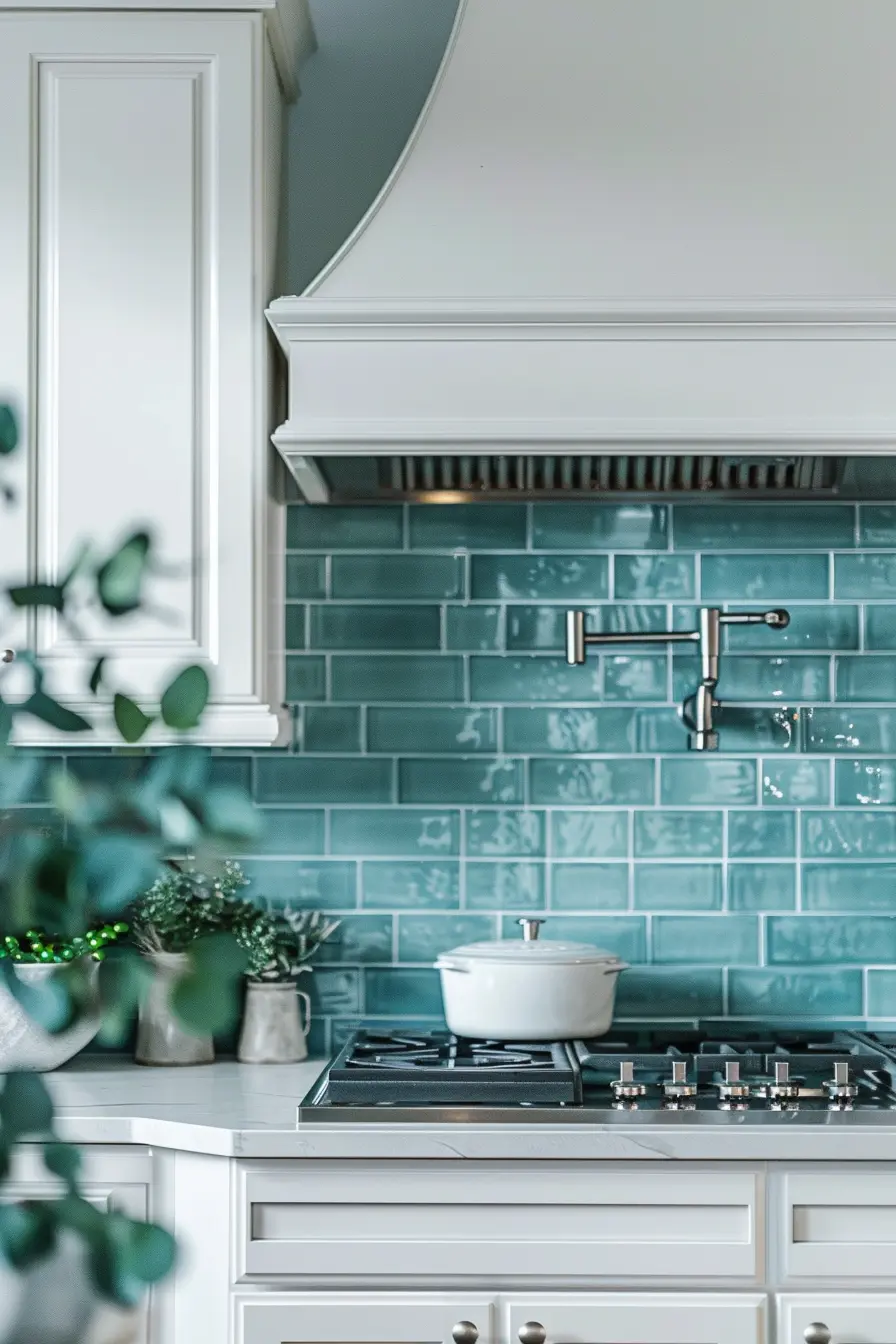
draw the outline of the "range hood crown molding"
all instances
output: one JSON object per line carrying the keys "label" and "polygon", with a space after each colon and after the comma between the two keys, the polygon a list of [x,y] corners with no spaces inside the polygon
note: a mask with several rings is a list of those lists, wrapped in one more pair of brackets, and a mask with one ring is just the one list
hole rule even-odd
{"label": "range hood crown molding", "polygon": [[[736,0],[551,0],[461,0],[451,39],[428,101],[394,173],[355,232],[304,295],[276,300],[267,313],[290,367],[289,415],[273,438],[304,491],[314,473],[317,499],[329,497],[327,461],[353,455],[622,453],[889,454],[896,439],[896,383],[891,374],[896,336],[896,254],[888,240],[896,223],[896,180],[889,167],[896,144],[896,91],[880,49],[896,32],[896,8],[877,0],[757,0],[747,10]],[[817,207],[827,199],[835,213],[836,229]]]}

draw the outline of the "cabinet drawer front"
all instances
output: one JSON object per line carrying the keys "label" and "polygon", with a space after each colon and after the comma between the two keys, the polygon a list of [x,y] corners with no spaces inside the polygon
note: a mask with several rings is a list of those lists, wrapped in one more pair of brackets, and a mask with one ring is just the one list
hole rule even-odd
{"label": "cabinet drawer front", "polygon": [[754,1173],[700,1170],[650,1171],[557,1162],[543,1164],[470,1162],[459,1164],[312,1162],[299,1164],[247,1164],[240,1168],[239,1275],[287,1275],[308,1280],[331,1276],[347,1279],[468,1276],[515,1277],[530,1275],[565,1277],[756,1277],[759,1180]]}
{"label": "cabinet drawer front", "polygon": [[785,1179],[785,1243],[787,1277],[890,1277],[896,1263],[896,1173],[857,1170],[850,1173],[821,1173],[789,1174]]}
{"label": "cabinet drawer front", "polygon": [[804,1331],[811,1323],[822,1322],[831,1333],[831,1344],[852,1344],[859,1340],[864,1344],[892,1344],[896,1336],[896,1294],[831,1294],[822,1292],[796,1295],[784,1294],[777,1299],[778,1329],[777,1334],[778,1344],[804,1344]]}
{"label": "cabinet drawer front", "polygon": [[551,1294],[542,1292],[524,1297],[510,1296],[500,1300],[504,1325],[503,1338],[515,1344],[525,1323],[538,1322],[546,1332],[546,1344],[668,1344],[686,1339],[690,1344],[761,1344],[765,1337],[766,1296],[760,1295],[675,1292],[671,1293],[646,1292],[626,1293]]}

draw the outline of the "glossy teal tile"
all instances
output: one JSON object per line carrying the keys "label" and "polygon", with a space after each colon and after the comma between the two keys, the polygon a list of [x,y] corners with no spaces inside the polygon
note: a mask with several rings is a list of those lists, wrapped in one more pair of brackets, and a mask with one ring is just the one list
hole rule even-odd
{"label": "glossy teal tile", "polygon": [[734,968],[729,972],[729,1012],[738,1016],[766,1018],[772,1017],[859,1016],[862,1011],[862,974],[861,970],[816,968],[790,971]]}
{"label": "glossy teal tile", "polygon": [[795,865],[788,863],[772,863],[753,862],[749,863],[731,863],[728,868],[728,906],[733,911],[793,910],[796,905],[797,870]]}
{"label": "glossy teal tile", "polygon": [[513,600],[537,600],[546,598],[558,601],[592,602],[609,596],[609,562],[606,556],[556,555],[536,555],[494,556],[473,556],[471,564],[473,598]]}
{"label": "glossy teal tile", "polygon": [[896,864],[879,863],[871,864],[833,862],[829,863],[803,863],[802,868],[802,908],[809,911],[844,913],[881,911],[889,913],[894,910],[894,891],[896,887]]}
{"label": "glossy teal tile", "polygon": [[360,753],[360,711],[357,707],[325,706],[306,706],[305,710],[302,742],[305,750],[311,752]]}
{"label": "glossy teal tile", "polygon": [[896,547],[896,506],[889,504],[887,505],[860,505],[859,510],[859,547]]}
{"label": "glossy teal tile", "polygon": [[896,712],[888,709],[813,709],[805,711],[804,719],[807,751],[827,754],[845,752],[879,752],[896,754]]}
{"label": "glossy teal tile", "polygon": [[315,965],[335,964],[391,963],[393,951],[393,918],[391,914],[355,914],[342,916],[338,928],[328,941],[321,946],[315,957]]}
{"label": "glossy teal tile", "polygon": [[278,803],[317,803],[390,802],[392,795],[392,767],[390,761],[359,758],[326,759],[290,756],[261,756],[256,763],[256,796],[259,802]]}
{"label": "glossy teal tile", "polygon": [[709,863],[695,864],[656,864],[640,863],[635,865],[634,884],[634,904],[636,909],[655,911],[670,910],[720,910],[723,903],[723,871],[721,865]]}
{"label": "glossy teal tile", "polygon": [[855,541],[855,508],[847,504],[807,504],[796,508],[791,504],[759,504],[749,503],[678,506],[674,509],[674,544],[677,550],[720,551],[830,550],[854,547]]}
{"label": "glossy teal tile", "polygon": [[732,810],[728,817],[728,856],[734,858],[792,858],[796,852],[796,813],[782,810],[778,811],[762,811]]}
{"label": "glossy teal tile", "polygon": [[545,857],[545,814],[534,810],[498,809],[472,809],[466,815],[466,854],[478,857]]}
{"label": "glossy teal tile", "polygon": [[[762,708],[748,708],[737,705],[723,704],[717,713],[715,721],[721,736],[721,750],[725,752],[779,752],[796,751],[800,749],[800,711],[786,706]],[[720,687],[721,695],[726,691]]]}
{"label": "glossy teal tile", "polygon": [[896,649],[896,605],[888,604],[875,604],[864,607],[865,647],[871,651]]}
{"label": "glossy teal tile", "polygon": [[760,780],[763,804],[769,806],[801,806],[822,805],[830,802],[830,770],[827,762],[801,758],[792,760],[762,760],[760,771]]}
{"label": "glossy teal tile", "polygon": [[332,603],[312,607],[310,611],[310,647],[316,649],[347,649],[396,651],[406,649],[439,649],[441,637],[441,614],[439,606],[357,605]]}
{"label": "glossy teal tile", "polygon": [[465,865],[465,891],[467,908],[478,910],[509,910],[520,912],[545,909],[545,864],[537,862],[469,861]]}
{"label": "glossy teal tile", "polygon": [[332,811],[330,820],[332,853],[364,857],[374,855],[413,856],[454,856],[460,853],[460,813],[455,810],[427,808],[416,809],[397,807],[393,808],[342,808]]}
{"label": "glossy teal tile", "polygon": [[374,507],[304,506],[289,506],[287,513],[287,548],[299,550],[335,550],[400,549],[402,544],[402,507]]}
{"label": "glossy teal tile", "polygon": [[[642,916],[593,915],[588,913],[579,915],[550,915],[545,925],[544,936],[553,939],[588,944],[617,955],[627,962],[639,963],[645,961],[647,955],[646,922]],[[519,930],[514,928],[512,922],[505,918],[502,936],[506,938],[519,937]]]}
{"label": "glossy teal tile", "polygon": [[357,868],[353,862],[335,861],[301,861],[255,859],[242,861],[242,867],[251,880],[253,897],[264,902],[268,900],[277,905],[288,904],[300,908],[342,911],[355,908],[357,901]]}
{"label": "glossy teal tile", "polygon": [[286,659],[285,696],[287,701],[295,703],[324,700],[326,696],[326,666],[324,657],[313,655],[288,655]]}
{"label": "glossy teal tile", "polygon": [[[789,703],[816,701],[829,702],[831,698],[831,659],[824,656],[805,655],[786,657],[772,657],[738,654],[725,657],[722,667],[723,680],[720,684],[720,695],[724,695],[726,705],[737,702],[774,701]],[[673,695],[678,702],[693,691],[698,677],[692,667],[677,659],[674,664]]]}
{"label": "glossy teal tile", "polygon": [[635,711],[628,708],[553,708],[528,707],[504,709],[504,745],[507,750],[523,752],[594,753],[621,753],[635,750]]}
{"label": "glossy teal tile", "polygon": [[660,801],[664,804],[682,805],[697,804],[750,804],[757,800],[757,767],[755,761],[717,756],[693,756],[686,758],[667,760],[661,762]]}
{"label": "glossy teal tile", "polygon": [[409,508],[409,535],[411,547],[419,549],[488,551],[493,550],[524,550],[526,546],[526,507],[507,504],[489,505],[474,504],[470,505],[430,505]]}
{"label": "glossy teal tile", "polygon": [[464,700],[463,661],[458,655],[371,655],[334,655],[332,659],[332,700],[355,703],[372,702],[455,702]]}
{"label": "glossy teal tile", "polygon": [[896,814],[871,811],[850,811],[840,809],[833,811],[803,812],[803,855],[810,858],[850,858],[854,857],[887,858],[896,855]]}
{"label": "glossy teal tile", "polygon": [[369,968],[364,973],[364,1009],[367,1014],[432,1015],[442,1017],[443,1007],[438,973],[433,969],[385,968]]}
{"label": "glossy teal tile", "polygon": [[464,597],[464,561],[462,557],[430,555],[385,555],[337,556],[331,559],[331,585],[333,598],[410,599],[455,599]]}
{"label": "glossy teal tile", "polygon": [[725,628],[726,645],[732,652],[749,651],[766,651],[770,653],[854,650],[859,649],[859,607],[828,603],[824,605],[792,605],[788,608],[790,615],[790,624],[783,630],[761,625],[730,625]]}
{"label": "glossy teal tile", "polygon": [[694,812],[690,811],[655,810],[634,813],[634,855],[639,858],[689,858],[723,857],[723,813],[719,811]]}
{"label": "glossy teal tile", "polygon": [[466,606],[447,606],[446,611],[446,647],[450,650],[480,652],[497,651],[502,648],[504,619],[501,606],[479,604]]}
{"label": "glossy teal tile", "polygon": [[307,991],[311,995],[312,1013],[332,1015],[359,1012],[361,1008],[360,989],[360,972],[354,969],[319,968],[308,979]]}
{"label": "glossy teal tile", "polygon": [[835,801],[838,806],[849,807],[858,805],[867,806],[893,806],[896,802],[896,761],[879,759],[863,760],[839,760],[835,762]]}
{"label": "glossy teal tile", "polygon": [[403,759],[398,763],[399,802],[414,803],[521,804],[524,800],[523,762],[512,759]]}
{"label": "glossy teal tile", "polygon": [[[565,646],[566,607],[555,605],[512,605],[507,607],[507,625],[506,640],[508,650],[563,654]],[[611,627],[618,628],[626,621],[626,612],[634,623],[641,608],[606,605],[585,607],[586,629],[596,632]],[[644,613],[656,613],[658,622],[665,620],[665,607],[645,607]]]}
{"label": "glossy teal tile", "polygon": [[664,706],[653,708],[639,708],[634,711],[636,750],[650,754],[688,752],[688,731],[683,723],[677,706]]}
{"label": "glossy teal tile", "polygon": [[896,657],[881,655],[860,654],[852,656],[842,656],[835,659],[835,696],[838,701],[853,702],[883,702],[896,700]]}
{"label": "glossy teal tile", "polygon": [[896,961],[896,916],[851,915],[847,917],[800,914],[793,916],[770,916],[767,921],[767,959],[769,964],[830,963],[838,965]]}
{"label": "glossy teal tile", "polygon": [[569,666],[559,658],[529,656],[517,658],[473,655],[470,660],[471,696],[475,703],[492,702],[500,703],[557,701],[561,703],[601,701],[602,697],[599,660],[588,661],[584,666]]}
{"label": "glossy teal tile", "polygon": [[453,860],[434,860],[406,862],[371,860],[362,863],[362,906],[369,908],[402,910],[415,909],[453,909],[459,906],[459,864]]}
{"label": "glossy teal tile", "polygon": [[286,650],[303,650],[306,646],[306,609],[304,605],[290,603],[285,607],[284,620],[284,642]]}
{"label": "glossy teal tile", "polygon": [[431,962],[442,953],[465,944],[495,939],[498,935],[497,918],[489,915],[401,914],[398,918],[398,961],[403,962]]}
{"label": "glossy teal tile", "polygon": [[552,863],[551,868],[551,909],[561,911],[618,910],[627,909],[629,890],[629,867],[627,863]]}
{"label": "glossy teal tile", "polygon": [[892,1018],[896,1017],[896,970],[888,970],[870,969],[867,974],[867,1002],[866,1009],[868,1017],[881,1017]]}
{"label": "glossy teal tile", "polygon": [[537,759],[530,762],[530,798],[533,803],[560,804],[588,803],[602,805],[650,804],[654,802],[654,770],[652,761],[636,758],[561,760]]}
{"label": "glossy teal tile", "polygon": [[694,598],[696,594],[695,567],[694,557],[674,555],[616,555],[614,565],[614,596],[618,599],[639,599],[684,600]]}
{"label": "glossy teal tile", "polygon": [[769,602],[827,598],[829,583],[829,560],[827,554],[704,555],[702,561],[701,596],[704,601],[736,601],[750,607],[760,607]]}
{"label": "glossy teal tile", "polygon": [[620,975],[616,1006],[616,1019],[638,1019],[650,1022],[679,1017],[690,1018],[722,1015],[723,1007],[723,976],[721,970],[698,967],[682,967],[673,969],[662,967],[636,967]]}
{"label": "glossy teal tile", "polygon": [[619,810],[596,811],[592,809],[558,810],[551,812],[551,851],[553,856],[563,858],[626,858],[629,852],[629,813]]}
{"label": "glossy teal tile", "polygon": [[834,597],[860,600],[896,597],[896,553],[865,553],[834,556],[835,576]]}
{"label": "glossy teal tile", "polygon": [[667,698],[668,661],[666,655],[616,655],[608,654],[603,656],[604,672],[604,698],[609,701],[661,701]]}
{"label": "glossy teal tile", "polygon": [[371,708],[367,711],[367,749],[372,752],[460,752],[494,752],[497,747],[497,710],[466,708]]}
{"label": "glossy teal tile", "polygon": [[289,856],[320,855],[324,853],[325,826],[325,813],[319,809],[282,807],[261,807],[256,810],[260,828],[259,835],[249,851],[256,854],[282,855]]}
{"label": "glossy teal tile", "polygon": [[286,559],[286,599],[324,598],[326,594],[325,558],[321,556],[289,555]]}
{"label": "glossy teal tile", "polygon": [[720,965],[756,965],[759,952],[759,931],[757,919],[742,915],[709,915],[705,916],[657,916],[652,921],[652,961],[660,963],[690,963]]}
{"label": "glossy teal tile", "polygon": [[209,763],[209,784],[236,787],[246,793],[252,793],[252,773],[253,761],[251,757],[234,754],[212,754]]}
{"label": "glossy teal tile", "polygon": [[573,548],[580,550],[665,550],[668,545],[668,510],[665,506],[632,504],[610,505],[584,503],[559,505],[553,504],[533,506],[533,544],[535,548],[558,550]]}

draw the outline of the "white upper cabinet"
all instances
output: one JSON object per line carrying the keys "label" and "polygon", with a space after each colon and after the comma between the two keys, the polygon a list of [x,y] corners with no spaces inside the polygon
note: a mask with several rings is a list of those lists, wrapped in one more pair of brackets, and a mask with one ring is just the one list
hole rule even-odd
{"label": "white upper cabinet", "polygon": [[[8,610],[0,610],[0,646],[36,648],[49,666],[48,690],[98,723],[91,745],[119,740],[87,690],[87,670],[100,653],[112,653],[115,685],[149,706],[177,668],[194,660],[209,668],[214,697],[196,740],[219,745],[268,744],[278,736],[282,656],[280,588],[282,508],[272,500],[270,434],[272,401],[264,307],[273,292],[282,108],[311,37],[304,0],[231,4],[140,12],[128,5],[17,10],[0,1],[0,281],[0,398],[18,406],[25,441],[10,470],[19,500],[4,510],[0,530],[0,578],[57,577],[85,538],[106,554],[136,526],[150,531],[164,568],[149,581],[147,609],[116,622],[84,616],[79,641],[51,613],[30,625]],[[53,741],[52,731],[22,718],[19,742]]]}

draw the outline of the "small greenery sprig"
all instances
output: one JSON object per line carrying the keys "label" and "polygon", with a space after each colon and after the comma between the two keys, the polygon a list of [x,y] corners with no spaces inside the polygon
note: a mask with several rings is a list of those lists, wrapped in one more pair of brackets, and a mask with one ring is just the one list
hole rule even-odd
{"label": "small greenery sprig", "polygon": [[106,955],[106,948],[127,932],[129,927],[126,923],[119,921],[89,929],[85,934],[66,938],[33,929],[26,931],[23,939],[13,935],[7,935],[0,940],[0,960],[7,959],[18,964],[58,964],[70,962],[82,957],[88,957],[96,961],[102,961]]}
{"label": "small greenery sprig", "polygon": [[257,947],[243,944],[249,956],[248,978],[255,983],[283,982],[295,979],[304,971],[312,969],[307,963],[339,926],[341,921],[327,918],[321,911],[295,911],[288,905],[269,913],[274,932],[273,947],[266,960],[262,960],[263,947],[260,940]]}

